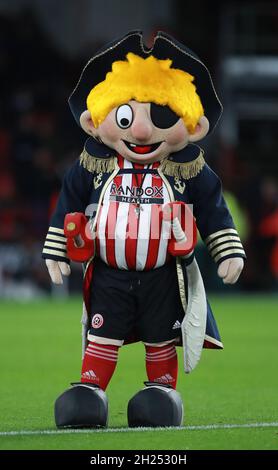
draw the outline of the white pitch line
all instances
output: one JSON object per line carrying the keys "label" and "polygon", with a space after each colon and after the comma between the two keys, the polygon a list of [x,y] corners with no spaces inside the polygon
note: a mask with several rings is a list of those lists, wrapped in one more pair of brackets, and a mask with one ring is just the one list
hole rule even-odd
{"label": "white pitch line", "polygon": [[263,423],[233,424],[220,424],[202,425],[174,427],[160,427],[152,428],[154,427],[119,428],[97,429],[85,429],[43,430],[31,430],[9,431],[0,431],[0,437],[38,435],[48,435],[71,434],[78,434],[111,433],[142,432],[171,431],[217,430],[226,429],[260,428],[267,428],[278,427],[278,422],[261,422]]}

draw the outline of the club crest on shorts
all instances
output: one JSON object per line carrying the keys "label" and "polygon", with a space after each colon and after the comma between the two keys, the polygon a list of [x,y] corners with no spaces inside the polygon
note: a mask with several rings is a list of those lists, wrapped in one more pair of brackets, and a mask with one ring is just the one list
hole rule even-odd
{"label": "club crest on shorts", "polygon": [[99,328],[103,325],[104,321],[103,317],[102,315],[97,313],[97,314],[94,315],[92,319],[92,327],[95,328]]}

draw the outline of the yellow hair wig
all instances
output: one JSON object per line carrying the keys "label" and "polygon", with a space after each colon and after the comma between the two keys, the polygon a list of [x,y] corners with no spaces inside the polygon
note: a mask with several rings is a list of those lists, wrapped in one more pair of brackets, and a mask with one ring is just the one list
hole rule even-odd
{"label": "yellow hair wig", "polygon": [[189,132],[193,134],[200,117],[204,115],[204,110],[200,98],[196,92],[196,88],[193,83],[194,77],[188,73],[178,69],[171,68],[172,61],[170,59],[164,60],[160,60],[151,55],[146,59],[132,53],[128,53],[125,61],[115,61],[112,65],[112,71],[107,73],[105,80],[96,85],[90,92],[87,98],[87,106],[95,126],[98,127],[112,109],[126,103],[130,100],[135,100],[139,102],[151,102],[161,105],[167,105],[179,116],[183,119],[186,126]]}

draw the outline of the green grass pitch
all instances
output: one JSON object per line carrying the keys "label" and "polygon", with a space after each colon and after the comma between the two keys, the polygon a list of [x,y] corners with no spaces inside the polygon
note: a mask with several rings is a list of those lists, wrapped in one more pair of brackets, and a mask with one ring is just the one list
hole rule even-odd
{"label": "green grass pitch", "polygon": [[[222,352],[204,350],[200,365],[187,377],[182,370],[181,352],[179,347],[180,365],[178,388],[182,395],[185,407],[185,426],[219,425],[217,429],[198,429],[133,431],[98,432],[50,434],[39,434],[40,430],[54,430],[53,405],[57,396],[66,389],[71,381],[78,381],[81,362],[80,331],[81,299],[42,301],[27,303],[0,302],[1,386],[0,449],[114,449],[184,449],[278,449],[278,363],[277,344],[278,318],[277,297],[265,296],[223,296],[210,299],[218,322],[225,348]],[[108,389],[110,413],[109,428],[127,428],[126,410],[128,401],[141,387],[145,379],[144,350],[143,345],[139,343],[121,348],[117,369]],[[270,427],[220,428],[224,425],[241,424],[276,423]],[[18,435],[21,430],[31,430],[39,433],[31,435]],[[17,432],[13,435],[2,434],[11,431]]]}

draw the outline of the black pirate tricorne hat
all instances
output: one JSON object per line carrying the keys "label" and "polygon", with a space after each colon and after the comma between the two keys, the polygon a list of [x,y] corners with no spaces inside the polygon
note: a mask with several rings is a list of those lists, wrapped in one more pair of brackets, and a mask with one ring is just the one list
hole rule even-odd
{"label": "black pirate tricorne hat", "polygon": [[173,68],[180,69],[189,73],[195,77],[194,83],[196,87],[196,90],[201,99],[205,112],[210,124],[210,133],[214,129],[222,113],[222,105],[216,93],[209,71],[195,53],[169,35],[163,32],[158,32],[154,40],[153,46],[149,48],[144,45],[142,31],[135,30],[128,33],[124,36],[106,45],[95,54],[89,61],[84,68],[78,82],[69,99],[69,104],[72,112],[79,126],[80,124],[80,115],[87,109],[86,100],[88,95],[92,88],[105,79],[107,73],[111,70],[113,62],[126,59],[126,55],[130,52],[145,58],[151,55],[158,59],[171,59]]}

